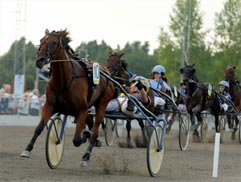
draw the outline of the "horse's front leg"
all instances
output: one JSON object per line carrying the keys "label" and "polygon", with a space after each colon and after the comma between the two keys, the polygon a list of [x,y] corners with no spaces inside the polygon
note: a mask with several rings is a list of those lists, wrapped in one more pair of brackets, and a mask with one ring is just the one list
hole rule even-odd
{"label": "horse's front leg", "polygon": [[35,129],[34,134],[31,140],[30,141],[30,142],[25,149],[21,154],[20,156],[22,157],[26,157],[29,158],[31,154],[31,152],[38,137],[42,132],[44,128],[47,124],[47,123],[52,115],[54,114],[54,112],[53,108],[46,104],[45,104],[42,109],[41,114],[41,118],[39,123]]}
{"label": "horse's front leg", "polygon": [[216,133],[220,133],[220,128],[221,126],[219,124],[219,115],[217,114],[214,115],[215,119],[215,125]]}

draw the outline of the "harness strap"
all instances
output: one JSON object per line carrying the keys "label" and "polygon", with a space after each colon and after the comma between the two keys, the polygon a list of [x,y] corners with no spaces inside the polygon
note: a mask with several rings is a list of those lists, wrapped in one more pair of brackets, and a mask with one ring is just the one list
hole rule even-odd
{"label": "harness strap", "polygon": [[84,69],[86,73],[86,77],[88,78],[88,86],[89,90],[87,98],[88,102],[90,101],[94,91],[95,85],[93,81],[93,79],[91,79],[92,75],[92,73],[88,67],[87,67],[86,63],[81,60],[78,60],[78,62]]}

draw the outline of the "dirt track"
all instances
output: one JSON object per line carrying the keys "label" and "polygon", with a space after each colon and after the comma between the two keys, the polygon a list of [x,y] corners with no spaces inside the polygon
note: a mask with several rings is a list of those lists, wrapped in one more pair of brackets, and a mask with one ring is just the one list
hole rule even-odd
{"label": "dirt track", "polygon": [[219,178],[212,178],[213,152],[214,144],[208,143],[193,143],[191,138],[188,150],[184,152],[180,151],[178,144],[177,131],[173,131],[168,135],[166,135],[164,160],[160,176],[154,178],[149,176],[146,160],[146,149],[140,148],[131,149],[123,148],[119,148],[116,140],[114,145],[110,147],[105,145],[103,137],[101,137],[103,144],[101,148],[94,148],[88,168],[78,167],[82,156],[87,146],[88,145],[84,145],[79,148],[75,148],[72,144],[72,137],[74,132],[73,128],[68,128],[66,132],[66,141],[63,159],[58,169],[52,170],[48,167],[45,157],[45,143],[46,129],[41,135],[36,144],[30,159],[20,157],[21,152],[29,141],[34,131],[33,127],[0,126],[0,181],[79,181],[86,181],[90,182],[99,181],[109,182],[118,181],[132,181],[144,182],[149,181],[181,181],[186,182],[190,181],[195,182],[202,181],[236,182],[241,181],[241,146],[238,141],[230,141],[230,133],[226,133],[224,143],[220,145]]}

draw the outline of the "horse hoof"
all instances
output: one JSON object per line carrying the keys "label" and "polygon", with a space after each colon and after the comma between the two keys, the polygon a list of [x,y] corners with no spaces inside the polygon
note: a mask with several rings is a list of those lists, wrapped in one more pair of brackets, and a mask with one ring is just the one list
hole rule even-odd
{"label": "horse hoof", "polygon": [[194,129],[193,136],[193,142],[201,143],[201,139],[199,135],[199,132],[195,130]]}
{"label": "horse hoof", "polygon": [[136,147],[133,142],[129,142],[131,143],[127,143],[127,147],[130,148],[135,148]]}
{"label": "horse hoof", "polygon": [[22,151],[23,152],[19,155],[22,157],[30,158],[31,152],[29,151],[26,150]]}
{"label": "horse hoof", "polygon": [[80,166],[83,167],[87,167],[88,165],[88,161],[82,161]]}
{"label": "horse hoof", "polygon": [[102,142],[101,141],[97,139],[94,146],[97,147],[101,147],[102,146]]}
{"label": "horse hoof", "polygon": [[91,134],[91,132],[87,130],[86,129],[83,133],[83,134],[86,138],[90,138]]}
{"label": "horse hoof", "polygon": [[235,133],[232,133],[231,138],[231,140],[235,140],[236,136],[235,138]]}
{"label": "horse hoof", "polygon": [[194,136],[193,137],[193,142],[197,143],[201,143],[201,141],[200,137]]}
{"label": "horse hoof", "polygon": [[168,127],[166,129],[166,134],[169,134],[171,129],[171,126],[169,124]]}
{"label": "horse hoof", "polygon": [[144,141],[146,140],[138,135],[134,137],[134,142],[136,147],[141,148],[146,148],[147,145],[145,144],[148,143]]}
{"label": "horse hoof", "polygon": [[72,141],[74,146],[77,147],[79,147],[81,144],[82,143],[81,140],[72,139],[74,140]]}

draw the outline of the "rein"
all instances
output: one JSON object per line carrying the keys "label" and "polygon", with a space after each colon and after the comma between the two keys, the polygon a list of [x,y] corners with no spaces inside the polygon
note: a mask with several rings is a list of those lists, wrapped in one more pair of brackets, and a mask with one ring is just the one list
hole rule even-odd
{"label": "rein", "polygon": [[124,81],[130,81],[127,79],[125,79],[121,77],[115,76],[111,76],[114,77],[116,79],[118,79]]}

